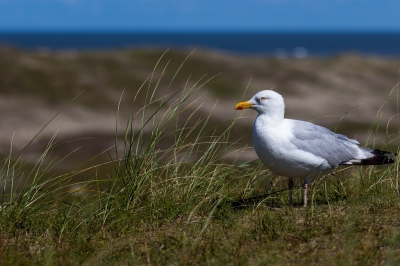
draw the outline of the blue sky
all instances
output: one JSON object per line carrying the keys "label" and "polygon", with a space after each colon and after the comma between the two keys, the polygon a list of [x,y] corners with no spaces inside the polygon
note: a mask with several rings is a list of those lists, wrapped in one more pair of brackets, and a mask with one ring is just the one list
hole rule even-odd
{"label": "blue sky", "polygon": [[323,31],[327,30],[336,31],[350,31],[354,30],[367,31],[400,31],[400,0],[0,0],[0,31],[131,31],[249,31]]}

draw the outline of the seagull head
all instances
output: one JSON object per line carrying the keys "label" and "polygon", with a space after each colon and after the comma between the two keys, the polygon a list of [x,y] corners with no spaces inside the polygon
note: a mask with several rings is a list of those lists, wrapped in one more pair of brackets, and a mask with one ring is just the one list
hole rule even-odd
{"label": "seagull head", "polygon": [[259,115],[266,114],[270,116],[275,116],[283,118],[284,112],[284,107],[285,109],[283,97],[279,94],[271,90],[263,90],[254,95],[249,101],[241,102],[235,105],[235,110],[241,110],[251,108],[257,111]]}

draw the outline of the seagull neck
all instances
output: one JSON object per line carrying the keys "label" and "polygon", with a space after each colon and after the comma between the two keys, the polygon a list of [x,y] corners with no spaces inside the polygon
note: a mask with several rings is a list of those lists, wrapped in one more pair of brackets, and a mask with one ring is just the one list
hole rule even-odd
{"label": "seagull neck", "polygon": [[257,119],[259,119],[263,121],[263,123],[276,123],[284,120],[284,114],[272,113],[274,114],[268,113],[262,113],[264,114],[259,114],[257,117]]}

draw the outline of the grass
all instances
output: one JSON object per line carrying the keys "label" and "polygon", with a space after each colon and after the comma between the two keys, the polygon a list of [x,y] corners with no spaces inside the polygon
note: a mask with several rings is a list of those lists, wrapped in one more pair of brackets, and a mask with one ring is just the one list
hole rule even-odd
{"label": "grass", "polygon": [[[115,147],[106,151],[109,155],[106,173],[102,165],[92,165],[89,158],[79,167],[63,173],[55,173],[51,170],[66,158],[57,155],[57,133],[50,140],[42,155],[27,162],[22,160],[23,152],[11,149],[8,157],[4,158],[0,180],[3,188],[0,213],[0,233],[3,240],[0,245],[0,265],[277,265],[397,265],[400,261],[400,219],[398,163],[385,167],[369,167],[340,170],[336,175],[318,179],[310,188],[310,207],[287,206],[286,180],[273,175],[257,162],[242,162],[239,155],[245,149],[232,140],[231,134],[239,117],[217,124],[210,123],[213,113],[211,109],[208,117],[197,113],[202,101],[201,89],[212,77],[204,76],[191,80],[180,90],[174,90],[172,84],[184,65],[180,65],[172,79],[166,83],[171,87],[159,87],[167,66],[158,65],[142,85],[133,99],[127,121],[119,121],[121,109],[118,105]],[[297,189],[294,196],[296,202],[301,202],[301,190]],[[157,98],[157,90],[163,89],[165,97]],[[135,101],[145,98],[145,104]],[[76,181],[77,175],[86,177]],[[66,156],[74,156],[73,152]]]}

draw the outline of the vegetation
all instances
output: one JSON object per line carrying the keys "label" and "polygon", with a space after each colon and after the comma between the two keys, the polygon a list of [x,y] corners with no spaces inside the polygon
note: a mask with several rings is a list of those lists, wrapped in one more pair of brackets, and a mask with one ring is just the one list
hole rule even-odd
{"label": "vegetation", "polygon": [[[177,71],[162,89],[165,70],[158,65],[135,94],[131,109],[126,116],[121,114],[119,105],[116,120],[115,147],[104,151],[110,158],[104,165],[93,164],[96,158],[84,159],[79,167],[62,172],[53,170],[63,161],[74,155],[74,151],[61,156],[58,150],[57,133],[49,140],[41,155],[27,160],[22,156],[33,142],[21,150],[10,149],[10,154],[2,160],[1,183],[3,188],[0,213],[0,233],[3,240],[0,245],[0,265],[6,265],[190,265],[369,265],[395,265],[400,263],[400,219],[398,162],[388,167],[372,167],[341,169],[335,175],[319,179],[310,188],[310,207],[301,208],[301,189],[296,190],[295,196],[298,206],[287,206],[286,180],[271,174],[256,161],[244,161],[240,155],[247,150],[232,137],[235,124],[242,119],[238,117],[214,124],[212,109],[207,116],[198,113],[202,102],[201,90],[211,77],[189,77],[189,81],[179,89],[172,87],[175,77],[185,69],[184,64],[176,66]],[[379,125],[379,120],[371,129],[371,135]],[[162,97],[157,96],[159,90],[163,90]]]}

